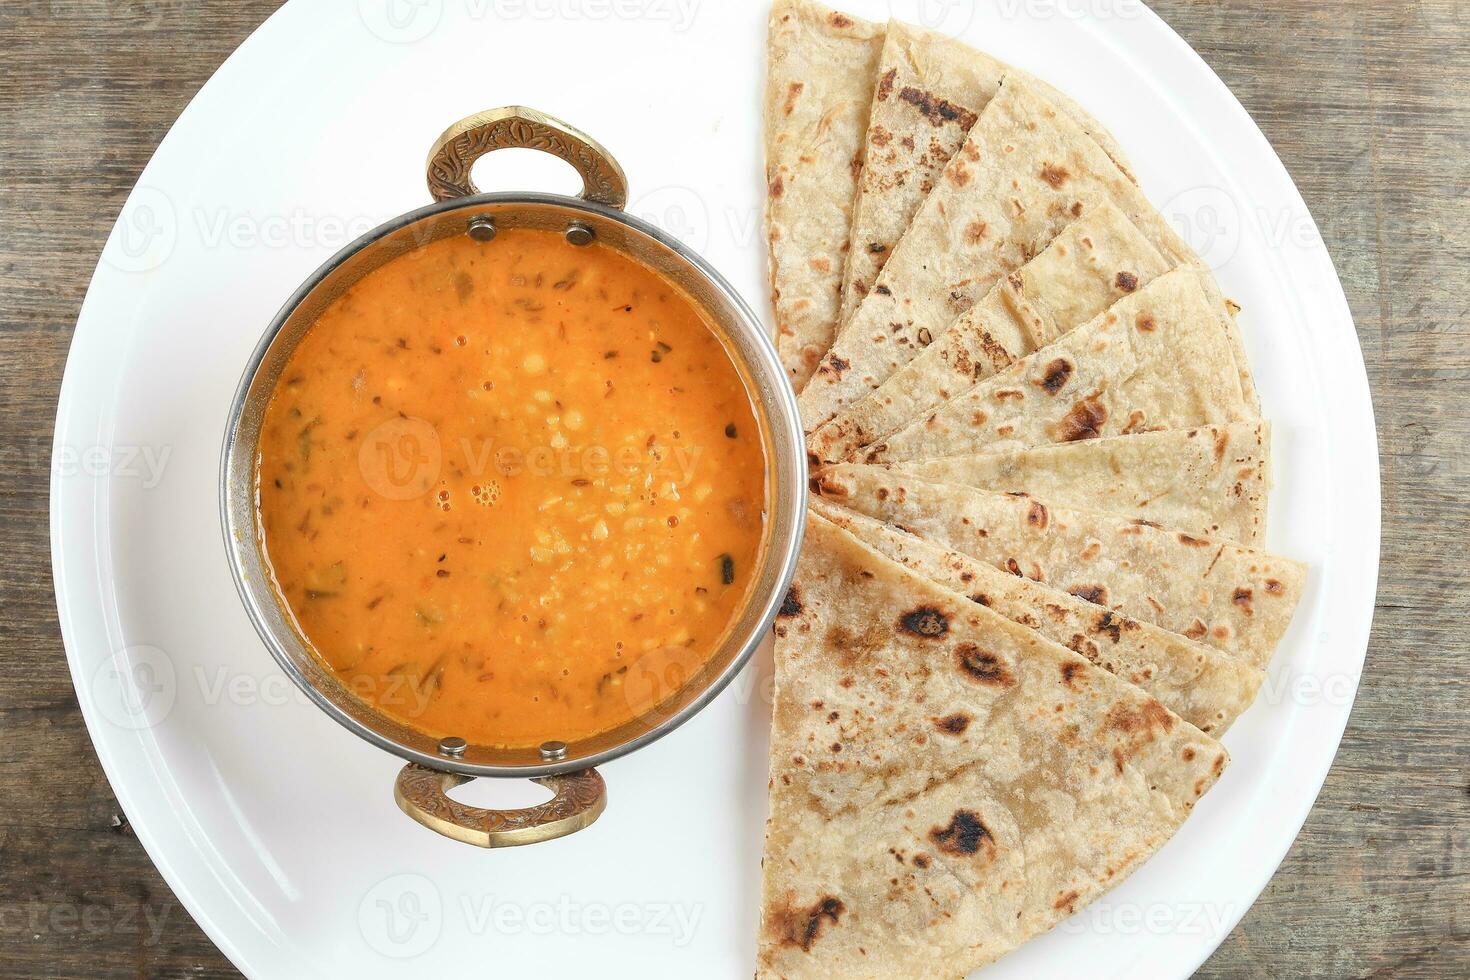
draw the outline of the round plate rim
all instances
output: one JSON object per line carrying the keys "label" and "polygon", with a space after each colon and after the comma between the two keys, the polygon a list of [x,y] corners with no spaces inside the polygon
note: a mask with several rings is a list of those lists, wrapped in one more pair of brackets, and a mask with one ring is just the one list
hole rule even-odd
{"label": "round plate rim", "polygon": [[[141,844],[174,893],[215,945],[246,975],[268,975],[270,946],[280,952],[280,938],[246,913],[227,926],[220,911],[203,893],[207,882],[182,864],[167,830],[135,815],[143,812],[147,789],[164,787],[165,772],[153,771],[158,786],[148,788],[124,771],[123,749],[92,703],[74,604],[80,602],[69,582],[68,532],[64,497],[71,480],[53,467],[49,500],[53,574],[60,627],[79,704],[100,763]],[[1342,284],[1321,239],[1310,257],[1316,282],[1327,283],[1331,308],[1318,318],[1345,328],[1335,372],[1336,393],[1354,437],[1339,444],[1365,479],[1356,489],[1368,532],[1356,555],[1368,584],[1357,622],[1336,625],[1347,638],[1341,645],[1359,669],[1365,661],[1379,566],[1381,503],[1377,441],[1366,368]],[[1132,29],[1146,29],[1163,54],[1183,59],[1189,73],[1206,82],[1217,102],[1210,110],[1226,113],[1233,128],[1257,144],[1241,153],[1265,153],[1274,192],[1312,219],[1290,174],[1242,105],[1201,57],[1153,11],[1140,4],[1142,14]],[[1275,873],[1309,814],[1334,759],[1356,697],[1356,692],[1336,709],[1325,736],[1332,746],[1301,779],[1313,788],[1271,834],[1273,855],[1268,869],[1245,902],[1232,908],[1219,935],[1170,960],[1163,974],[1186,976],[1204,962],[1242,917]],[[92,298],[100,283],[117,272],[100,259],[79,314],[58,402],[52,454],[65,448],[81,398],[75,363],[78,348],[92,339],[86,324],[97,317]],[[134,187],[144,186],[154,160],[166,150],[219,93],[223,68],[260,48],[300,5],[288,4],[269,16],[235,51],[189,103],[159,145]],[[95,518],[106,494],[94,493],[90,518]],[[1101,25],[1089,23],[1096,33],[1103,34]],[[141,739],[157,749],[145,732]]]}

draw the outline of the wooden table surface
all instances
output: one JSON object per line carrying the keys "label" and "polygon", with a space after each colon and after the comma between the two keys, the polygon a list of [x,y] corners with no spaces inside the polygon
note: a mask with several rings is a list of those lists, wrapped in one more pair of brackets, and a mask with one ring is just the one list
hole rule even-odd
{"label": "wooden table surface", "polygon": [[[1384,525],[1382,569],[1367,669],[1340,753],[1310,819],[1270,886],[1201,973],[1207,976],[1470,977],[1470,682],[1467,482],[1470,475],[1470,4],[1456,0],[1296,0],[1274,4],[1169,0],[1154,5],[1239,95],[1290,169],[1321,227],[1351,302],[1373,389],[1382,462]],[[0,975],[60,977],[225,977],[237,974],[180,907],[131,832],[95,759],[71,686],[57,624],[50,576],[47,507],[52,422],[70,335],[91,271],[125,195],[178,113],[227,55],[277,5],[271,0],[7,0],[0,11],[0,527],[10,559],[0,564],[4,669],[0,673]]]}

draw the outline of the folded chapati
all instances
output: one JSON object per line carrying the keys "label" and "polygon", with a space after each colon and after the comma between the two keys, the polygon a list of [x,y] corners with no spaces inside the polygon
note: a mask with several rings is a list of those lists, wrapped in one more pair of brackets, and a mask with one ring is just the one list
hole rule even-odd
{"label": "folded chapati", "polygon": [[[948,163],[938,183],[920,207],[868,295],[839,334],[800,397],[804,428],[810,432],[901,368],[1005,275],[1041,251],[1068,223],[1084,215],[1087,198],[1109,198],[1172,264],[1204,266],[1129,178],[1082,128],[1028,85],[1010,82],[990,101],[963,147]],[[1247,404],[1255,403],[1233,319],[1213,279],[1206,271],[1199,279],[1233,358]]]}
{"label": "folded chapati", "polygon": [[927,482],[880,467],[842,464],[824,470],[814,481],[820,493],[847,507],[1011,573],[1049,584],[1099,605],[1220,649],[1264,670],[1301,597],[1306,567],[1295,561],[1223,541],[1113,515],[1061,508],[1022,494],[1008,494]]}
{"label": "folded chapati", "polygon": [[1205,644],[1107,609],[1049,585],[1019,577],[817,497],[810,508],[885,557],[934,582],[966,596],[997,613],[1087,658],[1095,665],[1141,688],[1198,729],[1218,737],[1252,702],[1264,676],[1262,671]]}
{"label": "folded chapati", "polygon": [[1255,546],[1264,533],[1269,482],[1269,424],[1257,421],[1184,430],[1167,430],[1006,452],[963,455],[927,461],[892,464],[894,469],[930,482],[958,484],[998,492],[1024,492],[1055,505],[1144,519],[1194,534]]}
{"label": "folded chapati", "polygon": [[810,434],[807,447],[817,460],[833,462],[846,458],[948,400],[972,388],[978,382],[1104,312],[1113,302],[1139,289],[1170,268],[1170,264],[1114,205],[1105,201],[1084,207],[1084,216],[1068,225],[1041,253],[997,283],[934,342],[867,395]]}
{"label": "folded chapati", "polygon": [[1008,77],[1024,79],[1077,121],[1122,166],[1124,157],[1109,134],[1079,106],[1038,80],[947,35],[890,20],[877,71],[877,82],[867,129],[863,171],[859,177],[838,324],[843,324],[872,286],[877,275],[950,158],[960,148],[979,114]]}
{"label": "folded chapati", "polygon": [[1119,882],[1172,835],[1228,762],[1224,748],[1145,694],[1055,643],[893,563],[817,515],[813,517],[791,591],[776,625],[776,688],[771,751],[771,817],[767,824],[758,977],[959,977],[1045,931]]}
{"label": "folded chapati", "polygon": [[1168,272],[1116,303],[1103,314],[865,449],[863,459],[873,462],[923,460],[976,452],[991,452],[1163,429],[1186,428],[1243,421],[1254,416],[1242,396],[1230,349],[1200,282],[1205,276],[1190,266]]}
{"label": "folded chapati", "polygon": [[768,74],[765,103],[767,202],[766,214],[772,294],[778,349],[791,381],[799,389],[833,338],[848,247],[852,205],[884,28],[803,0],[776,0],[769,15]]}

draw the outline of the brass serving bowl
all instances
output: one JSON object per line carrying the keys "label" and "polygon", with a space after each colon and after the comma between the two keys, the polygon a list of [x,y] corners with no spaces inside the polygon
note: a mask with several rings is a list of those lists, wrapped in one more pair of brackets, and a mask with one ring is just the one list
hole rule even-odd
{"label": "brass serving bowl", "polygon": [[[250,358],[231,408],[220,474],[220,502],[225,540],[236,585],[251,621],[278,664],[313,701],[348,730],[409,762],[396,778],[395,797],[405,813],[444,836],[485,847],[512,846],[560,837],[591,824],[605,807],[605,785],[594,767],[639,748],[672,731],[711,701],[738,673],[758,646],[784,598],[796,562],[803,526],[806,466],[796,399],[761,321],[728,283],[697,254],[649,224],[625,213],[626,181],[620,166],[600,145],[571,126],[529,108],[508,107],[467,117],[449,128],[434,144],[428,159],[428,186],[435,203],[389,220],[340,251],[298,288],[274,319]],[[492,248],[497,228],[559,229],[574,246],[597,241],[631,256],[682,289],[704,312],[745,380],[764,439],[768,471],[765,537],[754,585],[720,647],[692,677],[673,684],[628,723],[590,738],[511,749],[425,735],[356,696],[315,654],[276,595],[261,545],[256,492],[257,445],[262,417],[289,357],[323,310],[355,282],[396,257],[451,235],[470,235]],[[571,163],[584,180],[580,197],[538,193],[479,193],[470,180],[470,167],[482,154],[509,147],[535,148]],[[529,777],[554,790],[554,798],[534,808],[504,811],[471,807],[447,797],[446,790],[476,777]]]}

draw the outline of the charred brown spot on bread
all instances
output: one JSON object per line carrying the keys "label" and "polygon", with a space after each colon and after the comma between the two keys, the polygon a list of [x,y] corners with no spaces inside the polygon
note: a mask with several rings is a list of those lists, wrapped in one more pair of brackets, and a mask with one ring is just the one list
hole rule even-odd
{"label": "charred brown spot on bread", "polygon": [[1265,590],[1269,595],[1279,595],[1284,593],[1285,589],[1283,583],[1275,579],[1267,579],[1264,584]]}
{"label": "charred brown spot on bread", "polygon": [[1200,639],[1206,635],[1208,628],[1203,622],[1196,618],[1183,632],[1183,635],[1191,639]]}
{"label": "charred brown spot on bread", "polygon": [[1196,752],[1194,748],[1190,747],[1185,747],[1182,752],[1182,758],[1187,762],[1193,761],[1196,757]]}
{"label": "charred brown spot on bread", "polygon": [[1138,286],[1138,281],[1137,276],[1130,272],[1126,271],[1119,271],[1115,278],[1115,284],[1116,288],[1125,293],[1132,293]]}
{"label": "charred brown spot on bread", "polygon": [[1105,585],[1098,584],[1086,584],[1072,587],[1069,592],[1076,597],[1097,605],[1106,605],[1109,593]]}
{"label": "charred brown spot on bread", "polygon": [[877,88],[875,92],[875,99],[880,102],[886,101],[891,94],[895,83],[897,72],[897,68],[892,68],[880,77]]}
{"label": "charred brown spot on bread", "polygon": [[1121,433],[1125,435],[1147,430],[1147,415],[1141,410],[1135,409],[1130,411],[1128,421],[1122,428]]}
{"label": "charred brown spot on bread", "polygon": [[1048,363],[1041,378],[1033,382],[1048,393],[1054,395],[1066,384],[1074,369],[1072,364],[1064,358],[1056,358]]}
{"label": "charred brown spot on bread", "polygon": [[810,952],[814,943],[838,923],[840,918],[846,911],[845,903],[833,896],[825,896],[807,909],[789,909],[780,915],[782,943],[800,948],[805,952]]}
{"label": "charred brown spot on bread", "polygon": [[1073,682],[1077,676],[1083,672],[1083,665],[1074,661],[1072,662],[1066,662],[1061,665],[1060,671],[1062,682],[1067,688],[1073,688]]}
{"label": "charred brown spot on bread", "polygon": [[789,83],[784,105],[784,114],[789,117],[794,110],[796,101],[804,89],[804,83],[797,81]]}
{"label": "charred brown spot on bread", "polygon": [[969,223],[964,230],[965,240],[971,244],[977,244],[982,241],[987,236],[988,226],[987,222],[977,220]]}
{"label": "charred brown spot on bread", "polygon": [[818,474],[809,481],[809,485],[818,496],[841,497],[847,496],[848,491],[845,487],[835,481],[825,474]]}
{"label": "charred brown spot on bread", "polygon": [[1026,519],[1028,524],[1039,529],[1045,529],[1049,523],[1049,514],[1046,506],[1037,501],[1031,501],[1027,512]]}
{"label": "charred brown spot on bread", "polygon": [[834,354],[828,354],[822,361],[818,368],[818,373],[831,375],[835,378],[840,378],[845,371],[850,367],[850,362],[843,358]]}
{"label": "charred brown spot on bread", "polygon": [[784,186],[783,177],[778,173],[770,183],[769,190],[769,196],[772,198],[779,198],[784,192]]}
{"label": "charred brown spot on bread", "polygon": [[1093,625],[1095,632],[1106,635],[1115,643],[1120,642],[1123,621],[1111,611],[1106,611],[1098,615]]}
{"label": "charred brown spot on bread", "polygon": [[963,106],[959,106],[929,92],[907,85],[899,93],[900,100],[913,106],[934,126],[939,126],[952,121],[967,131],[972,128],[977,118],[976,114]]}
{"label": "charred brown spot on bread", "polygon": [[778,617],[793,617],[799,615],[803,609],[797,586],[793,584],[789,589],[778,611]]}
{"label": "charred brown spot on bread", "polygon": [[1236,588],[1232,594],[1232,603],[1238,607],[1247,615],[1253,615],[1253,610],[1252,600],[1254,591],[1249,588]]}
{"label": "charred brown spot on bread", "polygon": [[831,26],[838,29],[845,29],[853,26],[854,22],[850,17],[843,13],[834,11],[828,15],[828,21]]}
{"label": "charred brown spot on bread", "polygon": [[974,643],[966,642],[957,645],[953,651],[958,669],[971,680],[985,684],[1001,686],[1009,686],[1015,681],[1002,660],[994,654],[981,648]]}
{"label": "charred brown spot on bread", "polygon": [[879,295],[888,296],[892,295],[890,288],[882,284],[874,286],[874,292]]}
{"label": "charred brown spot on bread", "polygon": [[912,858],[912,862],[915,867],[922,869],[927,869],[931,862],[929,857],[925,854],[919,853]]}
{"label": "charred brown spot on bread", "polygon": [[871,254],[883,254],[886,250],[886,246],[881,243],[876,242],[868,244],[867,251]]}
{"label": "charred brown spot on bread", "polygon": [[1052,427],[1052,434],[1056,436],[1058,442],[1069,442],[1100,437],[1101,429],[1108,416],[1107,409],[1098,396],[1094,394],[1076,402],[1061,420]]}
{"label": "charred brown spot on bread", "polygon": [[1135,319],[1135,325],[1138,330],[1145,333],[1152,332],[1158,327],[1155,319],[1151,313],[1144,312],[1137,315]]}
{"label": "charred brown spot on bread", "polygon": [[905,613],[900,617],[899,628],[905,632],[928,639],[936,639],[945,636],[949,629],[948,619],[942,611],[932,606],[920,606]]}
{"label": "charred brown spot on bread", "polygon": [[1070,913],[1073,909],[1074,904],[1080,896],[1077,891],[1073,890],[1060,895],[1054,902],[1053,907],[1056,910],[1065,910]]}
{"label": "charred brown spot on bread", "polygon": [[971,601],[983,606],[989,607],[991,604],[991,599],[986,595],[982,593],[976,593],[969,596]]}
{"label": "charred brown spot on bread", "polygon": [[964,733],[973,719],[971,715],[963,712],[955,712],[935,720],[935,726],[944,733],[957,736]]}
{"label": "charred brown spot on bread", "polygon": [[1150,737],[1155,730],[1170,732],[1174,726],[1175,719],[1171,712],[1155,699],[1150,698],[1139,704],[1117,703],[1108,711],[1106,718],[1106,727],[1130,735]]}
{"label": "charred brown spot on bread", "polygon": [[1208,547],[1211,543],[1207,540],[1198,538],[1183,532],[1176,535],[1180,543],[1192,547]]}
{"label": "charred brown spot on bread", "polygon": [[947,826],[931,828],[928,838],[941,852],[953,855],[973,855],[986,845],[993,848],[993,836],[975,811],[961,808],[955,812]]}
{"label": "charred brown spot on bread", "polygon": [[1066,182],[1070,175],[1064,167],[1047,163],[1042,166],[1039,174],[1042,180],[1054,189],[1058,189]]}

